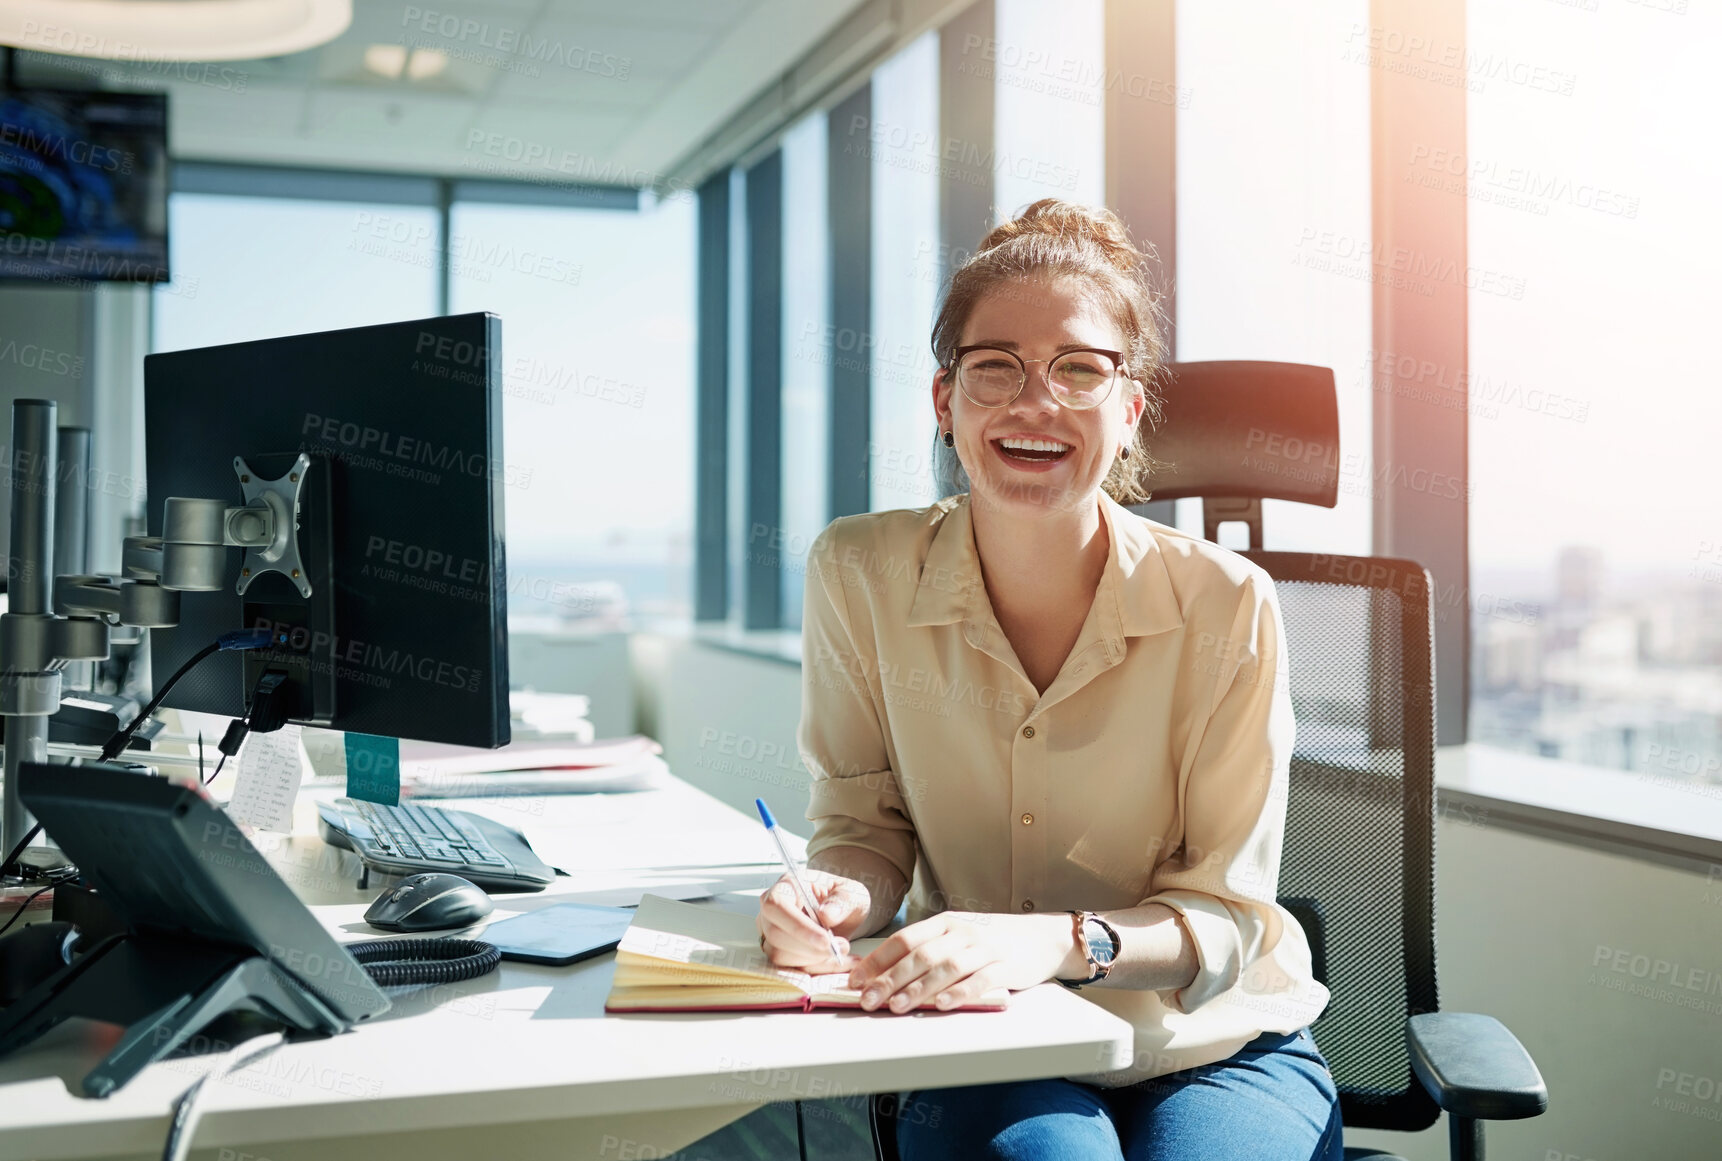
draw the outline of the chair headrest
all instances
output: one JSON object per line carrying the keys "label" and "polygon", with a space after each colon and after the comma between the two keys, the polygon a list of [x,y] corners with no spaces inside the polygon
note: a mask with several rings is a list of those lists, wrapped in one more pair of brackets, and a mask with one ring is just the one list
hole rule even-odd
{"label": "chair headrest", "polygon": [[1164,399],[1162,424],[1147,439],[1148,452],[1164,465],[1149,481],[1155,500],[1200,497],[1271,498],[1335,507],[1340,467],[1337,402],[1333,372],[1325,367],[1265,361],[1209,361],[1167,364],[1159,384]]}

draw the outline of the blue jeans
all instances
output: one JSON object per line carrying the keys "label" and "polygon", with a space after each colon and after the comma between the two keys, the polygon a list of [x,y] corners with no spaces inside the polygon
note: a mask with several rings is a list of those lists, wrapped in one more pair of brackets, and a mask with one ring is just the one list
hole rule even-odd
{"label": "blue jeans", "polygon": [[1292,1034],[1265,1033],[1229,1059],[1158,1077],[1128,1087],[1104,1089],[1060,1078],[922,1091],[904,1095],[896,1134],[902,1161],[930,1161],[937,1158],[985,1158],[1036,1161],[1343,1161],[1342,1128],[1337,1091],[1325,1062],[1307,1028]]}

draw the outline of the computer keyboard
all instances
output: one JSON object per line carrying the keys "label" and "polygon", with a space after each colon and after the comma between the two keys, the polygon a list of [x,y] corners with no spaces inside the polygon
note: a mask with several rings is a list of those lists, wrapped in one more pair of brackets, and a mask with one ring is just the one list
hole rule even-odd
{"label": "computer keyboard", "polygon": [[[541,860],[519,832],[487,818],[468,812],[409,803],[393,806],[342,797],[331,803],[318,803],[319,829],[326,842],[355,851],[367,869],[390,875],[406,875],[429,871],[456,874],[486,889],[541,890],[555,879],[555,871]],[[361,886],[368,885],[368,877],[361,879]]]}

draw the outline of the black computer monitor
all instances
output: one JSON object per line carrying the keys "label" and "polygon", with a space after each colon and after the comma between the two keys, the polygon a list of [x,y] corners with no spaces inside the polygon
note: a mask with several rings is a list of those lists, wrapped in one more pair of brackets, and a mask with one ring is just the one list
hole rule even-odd
{"label": "black computer monitor", "polygon": [[145,360],[146,466],[149,534],[161,535],[167,497],[224,498],[243,505],[240,462],[264,479],[284,476],[301,452],[310,458],[299,522],[309,598],[282,572],[260,572],[237,592],[243,549],[227,549],[230,563],[220,591],[181,593],[179,626],[151,631],[151,668],[158,683],[226,631],[263,626],[286,629],[290,645],[279,650],[216,653],[192,669],[164,700],[167,706],[240,717],[261,670],[288,672],[294,687],[290,720],[353,732],[494,748],[509,742],[504,496],[511,469],[503,455],[500,319],[475,313],[150,355]]}

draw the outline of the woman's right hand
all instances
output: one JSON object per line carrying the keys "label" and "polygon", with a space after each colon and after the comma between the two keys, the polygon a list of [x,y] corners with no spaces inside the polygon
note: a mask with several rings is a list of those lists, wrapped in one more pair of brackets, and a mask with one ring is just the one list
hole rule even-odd
{"label": "woman's right hand", "polygon": [[[848,939],[860,930],[871,909],[871,894],[862,882],[819,870],[805,869],[802,876],[817,907],[822,927],[804,911],[792,880],[786,874],[761,896],[758,924],[763,947],[774,966],[819,973],[846,972],[856,960],[849,953]],[[844,955],[840,961],[833,961],[829,932]]]}

